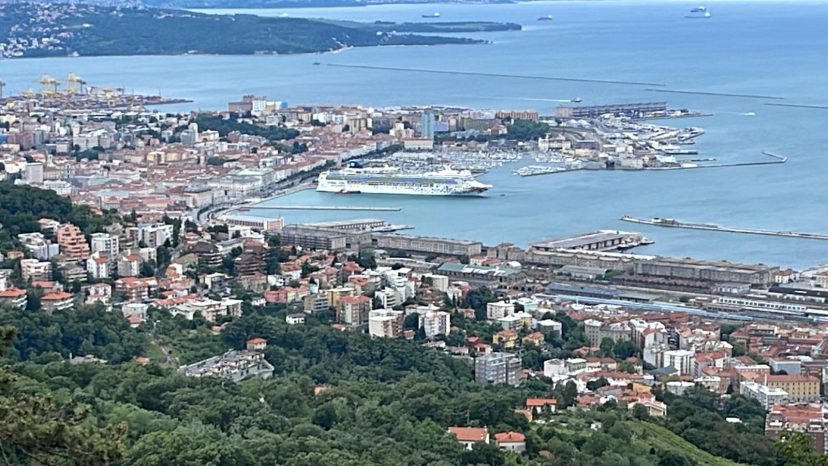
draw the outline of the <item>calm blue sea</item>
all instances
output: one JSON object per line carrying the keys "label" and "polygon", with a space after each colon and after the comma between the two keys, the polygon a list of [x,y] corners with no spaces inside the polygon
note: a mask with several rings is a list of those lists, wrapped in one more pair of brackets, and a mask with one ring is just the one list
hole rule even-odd
{"label": "calm blue sea", "polygon": [[[680,125],[703,126],[707,131],[696,147],[723,162],[761,160],[762,149],[789,155],[786,165],[658,173],[576,173],[528,178],[513,177],[510,165],[482,177],[496,187],[484,198],[436,199],[383,196],[341,196],[305,191],[271,202],[275,203],[385,206],[402,207],[397,213],[282,212],[288,222],[371,216],[416,226],[414,233],[478,239],[490,244],[506,241],[524,245],[535,240],[605,228],[641,230],[657,242],[640,252],[802,267],[828,261],[828,242],[643,227],[619,222],[620,215],[657,216],[741,226],[828,233],[828,195],[826,191],[828,110],[785,108],[764,105],[772,100],[653,93],[640,86],[596,84],[336,68],[324,65],[333,63],[666,83],[668,89],[767,95],[786,98],[778,102],[828,105],[828,33],[828,2],[717,1],[706,4],[714,16],[707,20],[683,18],[696,3],[673,1],[620,1],[561,1],[479,6],[452,4],[280,10],[242,10],[248,13],[374,21],[425,21],[420,16],[438,11],[441,21],[491,20],[520,22],[524,30],[477,35],[495,42],[489,45],[352,49],[333,54],[293,56],[198,56],[67,58],[0,61],[0,78],[8,83],[6,92],[35,87],[41,73],[63,76],[73,71],[93,83],[193,99],[196,103],[172,109],[217,109],[243,94],[253,93],[296,104],[332,103],[393,104],[449,104],[483,108],[531,108],[550,113],[561,99],[582,96],[584,104],[667,99],[671,105],[715,113],[713,117],[675,121]],[[543,15],[553,15],[554,21],[538,22]]]}

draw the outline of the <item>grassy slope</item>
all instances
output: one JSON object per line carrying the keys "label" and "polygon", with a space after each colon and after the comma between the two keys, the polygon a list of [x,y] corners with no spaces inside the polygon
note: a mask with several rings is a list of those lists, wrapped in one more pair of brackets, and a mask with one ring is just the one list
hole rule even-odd
{"label": "grassy slope", "polygon": [[[683,439],[666,428],[649,422],[638,421],[634,424],[634,428],[639,440],[647,443],[654,447],[667,450],[673,450],[686,455],[691,458],[694,464],[705,466],[738,466],[738,464],[724,458],[718,457],[695,446]],[[646,434],[648,438],[641,438],[641,434]]]}

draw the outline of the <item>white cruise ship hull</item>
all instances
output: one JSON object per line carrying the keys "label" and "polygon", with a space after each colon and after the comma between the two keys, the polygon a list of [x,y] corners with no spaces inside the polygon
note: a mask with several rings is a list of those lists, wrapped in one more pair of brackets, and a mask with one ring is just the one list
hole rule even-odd
{"label": "white cruise ship hull", "polygon": [[467,171],[463,172],[445,171],[430,173],[400,173],[398,169],[389,167],[361,169],[346,169],[322,172],[319,176],[316,191],[346,194],[355,194],[360,193],[371,194],[408,195],[431,196],[470,196],[479,195],[492,187],[478,181]]}
{"label": "white cruise ship hull", "polygon": [[357,184],[349,183],[337,184],[329,183],[321,183],[317,186],[316,190],[320,192],[326,192],[342,194],[379,194],[402,195],[443,196],[477,196],[482,194],[486,190],[462,189],[456,189],[444,187],[415,187],[393,186],[382,186]]}

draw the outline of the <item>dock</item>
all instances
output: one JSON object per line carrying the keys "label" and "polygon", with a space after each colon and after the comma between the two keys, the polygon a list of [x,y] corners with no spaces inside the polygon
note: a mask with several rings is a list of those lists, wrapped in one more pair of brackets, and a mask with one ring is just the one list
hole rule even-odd
{"label": "dock", "polygon": [[673,219],[656,217],[652,218],[639,218],[626,215],[620,218],[626,222],[663,227],[722,232],[757,235],[817,240],[828,241],[828,234],[798,232],[790,231],[778,231],[761,229],[744,227],[734,227],[705,223],[696,223],[684,222]]}
{"label": "dock", "polygon": [[258,206],[241,208],[237,210],[244,212],[253,209],[286,210],[294,210],[339,211],[365,211],[388,212],[395,212],[403,210],[399,207],[377,207],[345,206],[319,206],[297,205],[278,205],[274,206]]}

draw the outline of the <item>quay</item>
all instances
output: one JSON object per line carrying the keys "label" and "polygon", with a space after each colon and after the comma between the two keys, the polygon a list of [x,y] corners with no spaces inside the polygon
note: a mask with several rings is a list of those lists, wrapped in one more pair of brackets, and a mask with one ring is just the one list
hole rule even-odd
{"label": "quay", "polygon": [[[401,211],[401,207],[371,207],[349,206],[317,206],[295,205],[278,205],[276,206],[259,206],[251,207],[254,209],[285,210],[308,210],[331,211],[368,211],[391,212]],[[252,210],[250,207],[239,208],[238,210],[242,212]]]}
{"label": "quay", "polygon": [[662,89],[648,88],[644,91],[653,92],[681,94],[700,95],[710,96],[743,98],[777,100],[784,100],[785,97],[750,94],[726,93],[712,92],[700,91],[684,90]]}
{"label": "quay", "polygon": [[547,76],[528,75],[475,72],[414,68],[394,67],[363,65],[334,64],[330,63],[326,65],[332,67],[375,70],[413,72],[439,74],[486,77],[507,78],[575,82],[641,86],[666,86],[662,83],[655,83],[615,80],[609,80],[582,78],[559,77]]}
{"label": "quay", "polygon": [[674,219],[654,217],[655,218],[640,218],[624,215],[620,220],[632,223],[664,227],[724,232],[746,234],[807,239],[828,241],[828,234],[810,233],[787,231],[776,231],[752,228],[723,226],[715,224],[682,222]]}

